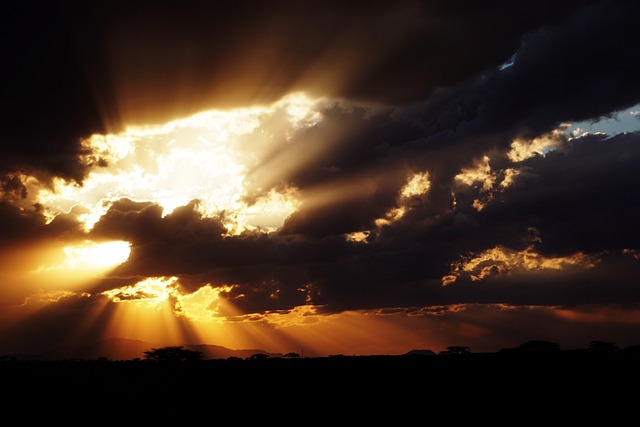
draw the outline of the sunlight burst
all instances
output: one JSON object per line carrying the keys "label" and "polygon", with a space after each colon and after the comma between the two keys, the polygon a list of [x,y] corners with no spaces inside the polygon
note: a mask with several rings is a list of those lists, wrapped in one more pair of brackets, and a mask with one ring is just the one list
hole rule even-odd
{"label": "sunlight burst", "polygon": [[46,268],[52,270],[102,269],[115,266],[126,261],[130,255],[131,249],[129,242],[123,241],[113,241],[100,243],[87,240],[79,244],[66,246],[62,249],[66,257],[63,263]]}
{"label": "sunlight burst", "polygon": [[48,223],[61,214],[70,214],[85,226],[89,232],[115,201],[125,197],[135,201],[156,203],[162,207],[164,216],[194,200],[198,200],[197,208],[204,217],[213,217],[224,212],[224,220],[230,234],[239,234],[246,230],[272,231],[281,226],[285,218],[299,207],[295,187],[261,188],[247,177],[248,173],[263,164],[271,154],[287,144],[295,130],[316,125],[322,118],[316,107],[318,102],[299,94],[292,94],[271,105],[225,111],[211,110],[158,126],[132,127],[117,135],[93,135],[82,141],[86,154],[81,159],[89,171],[82,185],[55,178],[51,186],[46,186],[35,177],[24,175],[19,177],[35,200],[29,201],[41,206]]}

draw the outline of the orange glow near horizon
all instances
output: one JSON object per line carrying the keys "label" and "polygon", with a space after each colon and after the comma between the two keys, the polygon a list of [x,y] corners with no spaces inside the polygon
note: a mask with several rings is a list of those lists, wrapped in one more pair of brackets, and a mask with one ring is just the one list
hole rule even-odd
{"label": "orange glow near horizon", "polygon": [[164,299],[153,304],[134,302],[122,304],[116,304],[108,320],[108,324],[104,332],[104,337],[123,337],[156,343],[177,343],[181,344],[202,342],[202,340],[187,321],[176,316],[174,310],[174,305],[172,299]]}
{"label": "orange glow near horizon", "polygon": [[299,306],[287,311],[258,314],[243,314],[235,308],[232,302],[220,297],[220,292],[228,292],[233,286],[216,288],[206,284],[193,293],[181,293],[179,279],[175,277],[158,277],[145,279],[130,287],[103,292],[116,307],[105,332],[105,336],[124,337],[169,344],[215,343],[232,349],[261,348],[273,352],[305,352],[309,355],[324,355],[348,352],[354,354],[383,354],[389,352],[389,341],[408,351],[413,343],[421,338],[399,326],[393,326],[392,316],[380,315],[376,312],[347,312],[339,314],[322,314],[312,305]]}
{"label": "orange glow near horizon", "polygon": [[583,322],[588,324],[608,323],[640,325],[640,310],[627,308],[604,306],[605,307],[588,307],[575,309],[565,308],[560,308],[554,311],[554,315],[561,319],[576,322]]}
{"label": "orange glow near horizon", "polygon": [[[94,298],[90,295],[59,291],[33,296],[21,306],[6,307],[0,315],[4,329],[64,299],[83,300],[87,308],[81,322],[74,322],[67,335],[68,339],[90,337],[94,340],[114,338],[140,340],[153,346],[207,344],[219,345],[231,349],[258,349],[281,354],[292,352],[311,357],[338,354],[350,355],[403,354],[411,350],[431,350],[436,353],[451,345],[469,345],[473,351],[498,351],[488,334],[487,322],[500,324],[532,318],[552,326],[556,320],[568,321],[580,330],[603,321],[634,327],[640,324],[640,311],[633,309],[620,310],[616,307],[595,307],[515,306],[503,304],[459,304],[408,309],[396,309],[347,311],[339,313],[324,313],[321,307],[306,305],[283,311],[258,314],[241,314],[229,301],[219,301],[219,289],[207,286],[191,294],[179,294],[179,282],[172,278],[155,278],[155,283],[148,282],[132,287],[141,291],[149,286],[157,292],[155,298],[149,291],[146,300],[141,294],[136,298],[123,298],[117,302],[111,298]],[[586,345],[591,337],[586,334],[582,338],[576,337],[569,345]],[[97,326],[101,332],[100,337],[92,334]],[[164,284],[168,289],[164,293],[159,290]],[[513,342],[514,346],[523,342]]]}

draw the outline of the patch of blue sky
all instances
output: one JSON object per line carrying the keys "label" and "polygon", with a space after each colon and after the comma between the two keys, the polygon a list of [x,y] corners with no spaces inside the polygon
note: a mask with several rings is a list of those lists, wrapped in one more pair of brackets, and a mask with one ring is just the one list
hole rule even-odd
{"label": "patch of blue sky", "polygon": [[608,116],[572,123],[564,130],[568,135],[575,136],[579,136],[585,132],[594,133],[601,132],[611,136],[623,133],[640,133],[640,103],[631,107],[614,113]]}

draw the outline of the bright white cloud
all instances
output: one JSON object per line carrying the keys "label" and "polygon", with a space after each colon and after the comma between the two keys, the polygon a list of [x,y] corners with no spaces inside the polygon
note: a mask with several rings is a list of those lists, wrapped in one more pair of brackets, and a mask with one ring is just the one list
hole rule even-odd
{"label": "bright white cloud", "polygon": [[[49,222],[61,213],[72,213],[89,231],[114,202],[124,197],[137,201],[148,201],[162,205],[165,215],[193,200],[199,200],[197,207],[204,217],[213,216],[223,212],[229,234],[236,234],[248,229],[272,230],[282,225],[284,219],[299,207],[295,188],[255,189],[247,178],[249,171],[259,166],[279,144],[286,144],[295,130],[315,125],[322,118],[316,107],[318,102],[299,94],[292,94],[272,105],[226,111],[207,111],[159,126],[133,127],[118,135],[93,135],[82,142],[88,154],[82,159],[90,169],[82,186],[56,178],[52,188],[43,185],[33,176],[21,176],[22,181],[35,196],[33,203],[40,203]],[[257,191],[261,194],[249,204],[246,196]]]}

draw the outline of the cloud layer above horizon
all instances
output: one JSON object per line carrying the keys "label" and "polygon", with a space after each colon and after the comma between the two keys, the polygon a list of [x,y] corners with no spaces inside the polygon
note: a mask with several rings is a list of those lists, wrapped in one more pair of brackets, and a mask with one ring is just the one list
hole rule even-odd
{"label": "cloud layer above horizon", "polygon": [[[0,247],[2,251],[0,305],[26,305],[34,295],[45,295],[65,307],[169,298],[176,312],[197,317],[196,313],[241,318],[289,313],[308,307],[315,316],[357,311],[425,316],[472,307],[533,308],[617,307],[635,314],[640,300],[640,195],[640,106],[639,6],[632,1],[540,2],[526,4],[428,1],[366,2],[249,2],[187,3],[176,4],[153,2],[99,2],[73,9],[52,2],[36,15],[18,5],[5,5],[9,36],[2,41],[8,60],[2,70],[3,98],[10,108],[0,129]],[[128,241],[127,260],[87,283],[44,275],[68,266],[73,246]],[[586,132],[572,125],[622,115],[635,126],[616,133]],[[68,248],[64,255],[42,255],[44,248]]]}

